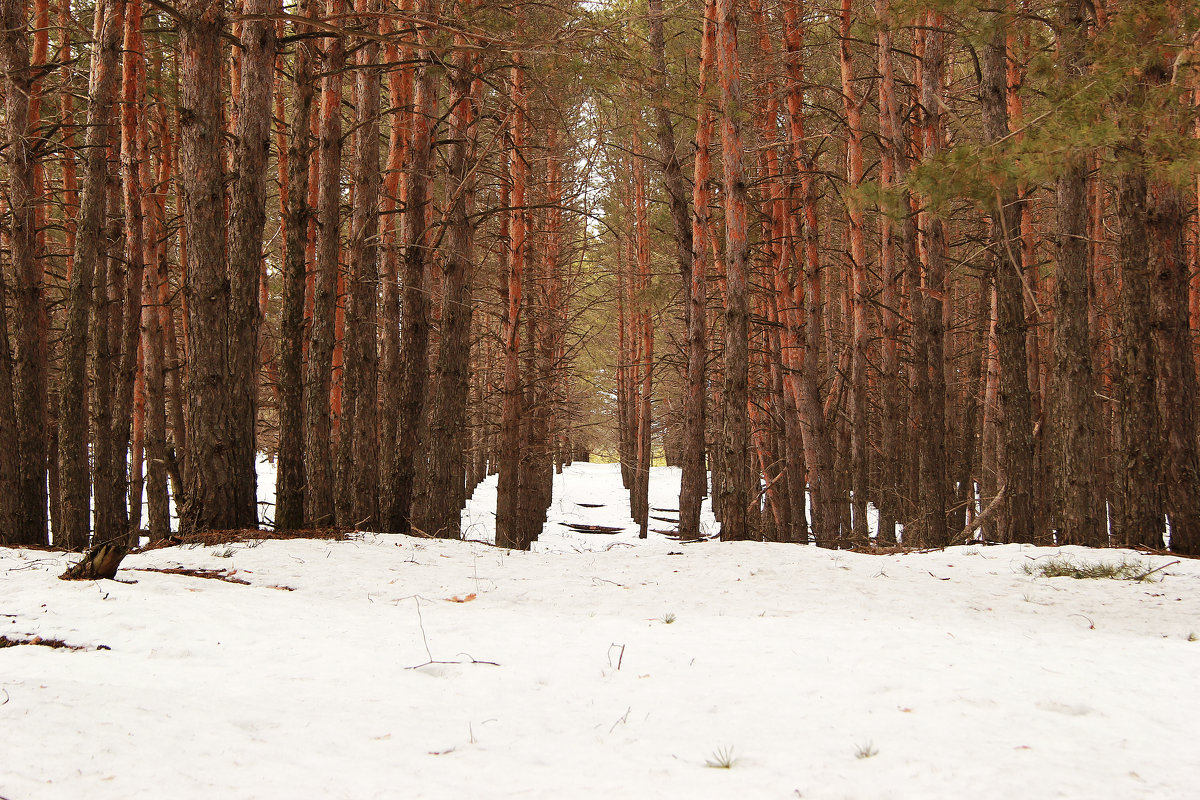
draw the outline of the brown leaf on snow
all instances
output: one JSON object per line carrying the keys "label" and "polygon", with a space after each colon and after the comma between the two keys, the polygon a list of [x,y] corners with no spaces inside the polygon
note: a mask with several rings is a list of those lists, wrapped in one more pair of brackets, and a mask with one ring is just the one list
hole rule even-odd
{"label": "brown leaf on snow", "polygon": [[475,600],[477,596],[474,592],[463,596],[453,596],[447,599],[448,602],[463,603],[469,602]]}

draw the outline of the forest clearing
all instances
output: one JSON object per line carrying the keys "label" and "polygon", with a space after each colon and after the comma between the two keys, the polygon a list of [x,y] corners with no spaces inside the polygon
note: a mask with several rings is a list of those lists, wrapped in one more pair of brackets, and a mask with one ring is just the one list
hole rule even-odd
{"label": "forest clearing", "polygon": [[[0,550],[4,637],[57,639],[83,650],[25,646],[1,650],[0,795],[14,800],[238,797],[423,798],[473,797],[920,798],[1192,798],[1200,775],[1193,747],[1200,703],[1200,562],[1120,551],[977,545],[922,553],[871,555],[771,543],[675,542],[658,533],[640,541],[615,466],[579,464],[558,476],[546,532],[530,553],[477,543],[362,533],[348,541],[296,540],[162,548],[128,556],[116,582],[59,582],[66,557],[40,551]],[[1144,581],[1036,577],[1026,567],[1064,557],[1078,564],[1127,561],[1158,571]],[[464,514],[464,527],[486,540],[493,525],[487,483]],[[667,505],[678,491],[679,469],[652,470],[651,503]],[[562,522],[599,524],[621,529],[610,535],[572,533]],[[246,584],[147,569],[217,570]]]}

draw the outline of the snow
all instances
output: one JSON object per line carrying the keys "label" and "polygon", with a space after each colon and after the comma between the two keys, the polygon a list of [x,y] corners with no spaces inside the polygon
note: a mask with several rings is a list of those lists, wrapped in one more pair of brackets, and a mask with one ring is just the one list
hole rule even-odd
{"label": "snow", "polygon": [[[168,548],[129,556],[115,581],[65,583],[56,577],[74,556],[0,548],[0,634],[53,637],[88,649],[0,648],[0,796],[7,798],[614,798],[1193,798],[1200,783],[1200,680],[1200,608],[1200,561],[1182,561],[1155,573],[1156,582],[1031,578],[1023,566],[1059,553],[1082,560],[1137,558],[1153,569],[1173,560],[1118,551],[971,546],[920,554],[874,556],[791,545],[710,542],[682,545],[657,534],[639,543],[615,466],[578,464],[557,478],[551,521],[533,553],[501,551],[484,543],[363,534],[348,542],[301,540]],[[491,538],[494,477],[463,512],[470,537]],[[651,506],[676,509],[678,470],[654,470]],[[251,585],[139,570],[171,567],[224,569]],[[609,535],[572,533],[561,522],[613,525],[623,531]],[[731,750],[731,769],[706,767]]]}

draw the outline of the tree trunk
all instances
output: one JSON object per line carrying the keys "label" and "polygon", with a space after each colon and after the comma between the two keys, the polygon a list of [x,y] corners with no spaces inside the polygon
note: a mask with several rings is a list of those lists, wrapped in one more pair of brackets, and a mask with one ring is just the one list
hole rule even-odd
{"label": "tree trunk", "polygon": [[869,336],[867,314],[868,295],[867,280],[868,267],[864,234],[864,212],[857,194],[864,177],[861,109],[855,86],[855,78],[850,47],[851,26],[853,21],[851,0],[842,0],[840,26],[840,65],[843,105],[847,126],[847,210],[849,221],[849,262],[852,295],[851,365],[849,401],[850,455],[850,485],[853,511],[852,537],[855,544],[864,545],[868,542],[867,508],[869,479],[868,439],[870,435],[868,416],[867,342]]}
{"label": "tree trunk", "polygon": [[[120,328],[119,346],[112,355],[119,363],[115,378],[112,423],[113,458],[111,470],[111,493],[117,500],[115,508],[120,533],[136,537],[136,531],[130,528],[125,499],[134,500],[130,493],[132,470],[142,468],[131,456],[131,440],[135,387],[139,363],[139,343],[143,313],[143,296],[146,249],[144,233],[145,218],[141,197],[143,161],[148,155],[145,127],[145,55],[142,43],[142,4],[137,0],[131,0],[127,5],[124,40],[123,87],[123,105],[121,109],[121,167],[124,209],[125,258],[127,265],[124,282],[123,316],[115,316],[112,322]],[[137,514],[141,511],[139,498]]]}
{"label": "tree trunk", "polygon": [[[1038,532],[1034,530],[1033,486],[1034,448],[1029,385],[1026,372],[1026,330],[1020,258],[1020,215],[1016,186],[1010,180],[997,188],[995,206],[992,210],[993,249],[996,268],[997,321],[996,328],[1000,375],[999,395],[1002,445],[1001,483],[1006,487],[1007,505],[1006,528],[999,533],[1005,542],[1033,542]],[[997,145],[1009,137],[1008,114],[1005,99],[1006,75],[1005,25],[997,25],[995,33],[983,51],[980,91],[985,136],[990,143]]]}
{"label": "tree trunk", "polygon": [[717,72],[720,86],[721,132],[724,178],[726,247],[725,262],[726,295],[725,312],[725,372],[723,390],[722,456],[726,463],[729,480],[719,500],[723,508],[721,536],[723,540],[744,540],[752,538],[748,514],[751,497],[750,476],[747,461],[749,446],[748,400],[749,362],[749,310],[747,270],[748,245],[747,230],[747,192],[741,124],[741,93],[737,44],[737,5],[731,0],[716,0]]}
{"label": "tree trunk", "polygon": [[[401,373],[404,379],[397,418],[398,433],[393,483],[395,498],[394,519],[387,521],[386,529],[408,533],[412,524],[414,490],[416,481],[418,452],[428,376],[429,301],[426,283],[427,263],[427,241],[426,220],[433,163],[433,127],[436,92],[429,50],[418,50],[414,76],[414,114],[412,119],[410,168],[405,178],[403,285],[401,321]],[[431,0],[418,0],[418,18],[427,19],[433,17]],[[431,33],[422,32],[422,43]]]}
{"label": "tree trunk", "polygon": [[223,4],[217,0],[187,0],[180,5],[180,181],[183,222],[188,241],[184,290],[187,323],[188,445],[187,493],[181,515],[182,532],[236,528],[243,519],[237,512],[239,490],[235,463],[236,441],[240,428],[235,424],[229,354],[229,317],[230,291],[224,246],[226,229],[221,150],[221,79],[218,59],[213,55],[221,52]]}
{"label": "tree trunk", "polygon": [[[305,454],[303,362],[306,279],[306,241],[311,212],[308,202],[311,145],[308,134],[314,93],[313,74],[314,51],[310,40],[298,35],[306,31],[297,22],[292,85],[293,100],[287,147],[288,169],[288,189],[284,222],[284,243],[279,351],[279,442],[275,526],[278,531],[300,529],[305,524]],[[301,17],[312,16],[312,0],[302,0],[296,14]]]}
{"label": "tree trunk", "polygon": [[67,308],[62,348],[62,374],[60,379],[59,444],[60,504],[61,530],[55,531],[54,544],[67,549],[82,549],[88,544],[90,525],[90,490],[88,444],[87,361],[93,283],[99,265],[99,280],[106,280],[106,269],[101,242],[108,191],[108,169],[107,158],[113,107],[119,74],[117,64],[125,3],[121,0],[100,0],[95,7],[94,41],[87,114],[86,155],[80,202],[73,270],[68,291]]}
{"label": "tree trunk", "polygon": [[[228,246],[230,287],[230,362],[233,396],[232,422],[234,429],[233,453],[236,527],[257,527],[256,422],[258,406],[259,370],[259,330],[261,315],[258,294],[262,262],[271,121],[271,97],[277,44],[274,21],[266,18],[243,20],[241,34],[241,80],[234,137],[236,176],[231,193]],[[279,0],[243,0],[244,14],[269,16],[279,7]]]}
{"label": "tree trunk", "polygon": [[1188,213],[1184,194],[1177,186],[1157,181],[1149,188],[1147,217],[1150,242],[1150,272],[1158,404],[1164,444],[1162,477],[1167,511],[1170,522],[1170,549],[1190,556],[1200,554],[1200,460],[1197,455],[1197,431],[1196,427],[1197,385],[1188,320],[1187,290],[1188,269],[1185,244],[1185,223]]}
{"label": "tree trunk", "polygon": [[[412,66],[407,63],[403,68],[391,70],[388,77],[390,107],[397,110],[391,121],[383,191],[382,268],[383,291],[380,312],[381,331],[379,428],[381,497],[379,502],[380,528],[389,531],[399,525],[396,495],[392,484],[396,477],[398,417],[403,388],[403,376],[401,372],[399,257],[397,241],[399,210],[406,202],[402,194],[401,174],[407,160],[412,109]],[[390,63],[409,62],[411,47],[402,49],[389,42],[385,59]],[[403,0],[402,11],[410,10],[410,0]]]}
{"label": "tree trunk", "polygon": [[14,409],[13,366],[8,334],[5,280],[0,269],[0,544],[7,546],[25,544],[23,530],[19,525],[18,504],[19,467],[18,434]]}
{"label": "tree trunk", "polygon": [[[684,318],[687,334],[687,366],[683,410],[684,419],[679,533],[682,538],[696,538],[699,534],[699,515],[706,484],[704,449],[704,341],[703,274],[695,275],[696,269],[704,270],[706,262],[699,250],[708,246],[706,237],[698,249],[694,243],[695,231],[674,130],[667,105],[667,71],[661,0],[649,0],[649,29],[654,71],[653,85],[657,142],[675,237],[676,259],[685,291]],[[707,85],[712,65],[712,23],[707,2],[701,60],[700,117],[697,133],[697,172],[700,173],[700,148],[707,166],[712,117],[707,98]],[[709,177],[696,175],[701,204],[707,205],[707,188],[699,185]],[[699,224],[705,227],[701,237],[707,236],[707,218]]]}
{"label": "tree trunk", "polygon": [[[1097,433],[1089,324],[1089,262],[1087,188],[1087,155],[1070,155],[1057,182],[1058,218],[1058,260],[1055,277],[1055,322],[1053,334],[1054,379],[1056,385],[1051,394],[1054,435],[1051,440],[1056,455],[1057,483],[1061,501],[1058,543],[1100,546],[1106,543],[1102,501],[1104,496],[1098,491],[1095,441]],[[1083,54],[1087,39],[1086,10],[1082,0],[1062,0],[1059,11],[1060,27],[1059,47],[1060,71],[1064,88],[1075,87],[1087,72]]]}
{"label": "tree trunk", "polygon": [[0,5],[0,68],[4,73],[6,136],[5,158],[8,166],[7,203],[10,212],[8,234],[11,261],[14,275],[16,349],[15,368],[15,406],[18,443],[17,529],[15,539],[28,544],[48,543],[46,479],[47,337],[45,318],[45,292],[43,270],[37,254],[38,159],[34,152],[36,134],[31,126],[36,122],[30,109],[36,75],[31,69],[27,36],[26,1],[4,0]]}
{"label": "tree trunk", "polygon": [[[899,305],[902,274],[897,264],[897,227],[889,217],[883,215],[880,220],[880,276],[882,287],[880,298],[881,329],[880,442],[877,469],[880,494],[878,499],[879,519],[876,544],[886,546],[896,544],[896,525],[900,507],[900,483],[902,455],[899,443],[901,423],[901,397],[899,352],[900,322]],[[875,0],[876,16],[881,22],[877,35],[879,68],[881,77],[879,89],[880,167],[880,185],[884,192],[895,191],[907,154],[902,146],[902,133],[896,85],[890,0]]]}
{"label": "tree trunk", "polygon": [[[305,460],[306,487],[305,504],[306,524],[311,527],[326,527],[334,523],[331,399],[334,342],[335,308],[339,269],[342,129],[341,115],[344,45],[340,36],[327,40],[324,56],[319,128],[316,225],[317,232],[316,273],[305,390],[306,435]],[[345,13],[345,0],[328,0],[329,16],[339,17]]]}
{"label": "tree trunk", "polygon": [[451,139],[448,162],[447,199],[449,227],[442,270],[443,292],[441,337],[436,370],[433,404],[430,411],[429,444],[431,494],[424,529],[433,535],[444,538],[458,538],[460,534],[461,491],[467,411],[471,323],[471,286],[474,269],[474,230],[472,222],[475,177],[471,167],[476,155],[476,116],[479,99],[475,93],[475,57],[460,52],[455,61],[451,89],[451,111],[448,122]]}
{"label": "tree trunk", "polygon": [[[354,126],[353,213],[351,225],[348,321],[340,447],[339,468],[343,473],[338,485],[348,488],[351,495],[351,516],[345,523],[357,528],[374,529],[378,518],[379,473],[378,468],[378,302],[379,284],[378,261],[379,203],[381,178],[379,144],[379,100],[378,42],[368,38],[359,45]],[[358,0],[356,7],[361,25],[372,31],[379,8],[376,0]]]}
{"label": "tree trunk", "polygon": [[496,535],[496,546],[511,548],[523,548],[520,513],[522,444],[520,423],[522,400],[520,365],[520,314],[523,304],[523,279],[526,244],[526,230],[525,217],[527,166],[525,162],[525,107],[524,70],[518,53],[514,58],[509,87],[513,110],[511,114],[509,168],[510,193],[508,207],[512,209],[508,223],[506,300],[503,334],[504,372],[500,442]]}

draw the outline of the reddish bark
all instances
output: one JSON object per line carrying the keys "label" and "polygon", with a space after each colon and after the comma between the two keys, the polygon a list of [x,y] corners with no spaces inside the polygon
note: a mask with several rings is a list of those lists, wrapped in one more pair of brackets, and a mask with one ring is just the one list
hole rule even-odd
{"label": "reddish bark", "polygon": [[[101,244],[103,220],[107,198],[107,154],[110,137],[112,113],[118,78],[117,62],[125,4],[120,0],[103,0],[95,7],[91,91],[88,100],[87,149],[78,221],[76,229],[75,265],[70,282],[62,348],[62,374],[60,380],[59,435],[60,514],[61,528],[55,531],[55,544],[70,549],[81,549],[88,544],[90,525],[89,500],[88,417],[86,367],[94,278],[97,264],[103,264]],[[102,267],[100,281],[106,280]]]}
{"label": "reddish bark", "polygon": [[[327,40],[322,67],[324,73],[320,106],[319,161],[317,180],[315,285],[305,390],[306,440],[305,452],[306,488],[305,504],[306,524],[315,527],[327,526],[334,522],[331,396],[340,239],[339,211],[341,194],[341,135],[342,72],[345,56],[341,36]],[[345,0],[329,0],[328,14],[338,16],[345,12]]]}
{"label": "reddish bark", "polygon": [[[407,532],[411,526],[417,472],[415,460],[418,453],[428,376],[429,300],[428,294],[427,219],[431,206],[429,197],[432,179],[433,131],[436,91],[429,50],[419,48],[413,78],[413,112],[410,145],[410,166],[405,178],[404,248],[403,255],[400,371],[404,379],[398,407],[396,457],[391,487],[395,499],[394,518],[384,522],[388,530]],[[433,19],[434,9],[432,0],[418,0],[416,19],[425,21]],[[424,44],[431,34],[427,29],[420,29],[418,38]]]}
{"label": "reddish bark", "polygon": [[184,283],[188,375],[188,447],[187,494],[181,513],[180,529],[187,532],[238,527],[241,518],[237,511],[238,485],[234,458],[238,429],[233,420],[233,391],[230,380],[228,315],[230,295],[224,243],[226,233],[221,150],[221,87],[219,61],[212,56],[220,52],[224,5],[218,0],[187,0],[180,5],[180,140],[179,157],[182,216],[187,238],[186,273]]}
{"label": "reddish bark", "polygon": [[503,340],[504,364],[503,403],[501,421],[497,513],[496,545],[525,550],[529,544],[523,540],[519,504],[522,488],[520,483],[521,443],[520,423],[522,400],[520,365],[520,315],[523,297],[523,279],[526,251],[526,195],[528,170],[524,153],[526,128],[525,109],[527,98],[524,86],[524,71],[520,56],[516,53],[510,77],[510,97],[513,108],[511,112],[509,170],[510,191],[509,206],[512,210],[508,228],[507,280],[506,284],[507,306],[504,321]]}
{"label": "reddish bark", "polygon": [[721,537],[725,540],[744,540],[752,537],[748,515],[750,500],[750,478],[747,461],[749,442],[748,402],[749,356],[749,291],[747,275],[748,240],[747,233],[747,189],[740,118],[742,113],[739,59],[737,49],[737,7],[733,0],[716,0],[717,70],[720,92],[722,156],[724,171],[725,227],[726,239],[725,268],[726,293],[725,312],[725,368],[723,392],[722,455],[728,480],[721,488],[722,526]]}

